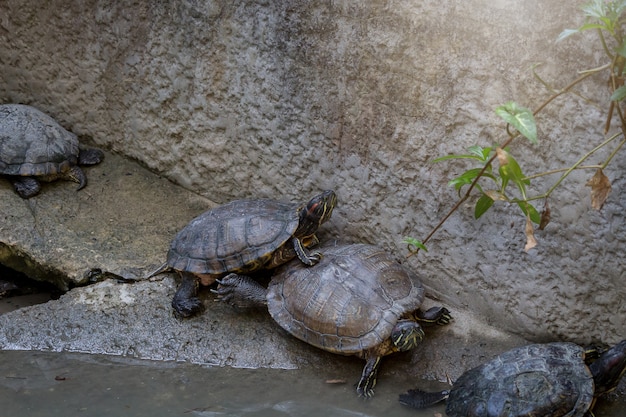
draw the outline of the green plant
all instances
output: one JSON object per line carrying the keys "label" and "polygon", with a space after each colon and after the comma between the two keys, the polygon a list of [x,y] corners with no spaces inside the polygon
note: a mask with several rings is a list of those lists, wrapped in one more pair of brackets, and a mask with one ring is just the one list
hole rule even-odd
{"label": "green plant", "polygon": [[[626,120],[620,104],[626,97],[625,75],[626,45],[622,31],[622,22],[626,6],[626,0],[605,1],[593,0],[581,8],[586,20],[578,29],[567,29],[559,35],[556,42],[589,30],[595,30],[598,34],[602,48],[609,61],[604,66],[583,71],[580,76],[563,89],[557,90],[544,81],[536,72],[536,67],[532,67],[533,75],[551,92],[551,96],[536,109],[532,111],[513,102],[509,102],[495,109],[496,114],[506,122],[507,137],[500,145],[488,147],[472,146],[463,154],[448,155],[435,159],[434,162],[463,159],[472,161],[477,164],[448,182],[458,191],[460,199],[427,236],[421,241],[410,237],[404,238],[411,256],[426,248],[425,244],[451,215],[470,197],[475,196],[474,214],[475,218],[481,217],[497,202],[501,201],[516,204],[526,218],[525,234],[527,241],[525,249],[529,250],[537,244],[534,234],[534,224],[543,229],[550,221],[549,199],[554,190],[575,170],[592,168],[596,172],[586,184],[591,187],[592,208],[599,210],[603,205],[611,189],[610,181],[603,171],[626,142]],[[513,155],[510,146],[516,138],[522,136],[534,144],[538,144],[535,116],[561,95],[574,92],[575,87],[593,75],[607,70],[611,94],[606,103],[608,107],[604,134],[608,133],[616,113],[619,120],[619,130],[603,139],[572,165],[561,169],[542,172],[528,176],[523,173],[521,165]],[[529,195],[527,191],[531,181],[554,174],[562,174],[545,192],[538,195]],[[598,151],[612,145],[613,149],[605,160],[598,164],[584,165],[582,164]],[[535,206],[538,200],[543,200],[543,206],[540,213]]]}

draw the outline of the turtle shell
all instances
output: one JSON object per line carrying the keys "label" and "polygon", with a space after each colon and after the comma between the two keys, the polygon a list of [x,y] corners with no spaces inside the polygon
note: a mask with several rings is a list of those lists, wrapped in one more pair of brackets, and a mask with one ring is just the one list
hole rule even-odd
{"label": "turtle shell", "polygon": [[53,118],[30,106],[15,104],[0,105],[0,174],[18,176],[53,176],[67,171],[77,163],[79,152],[79,142],[77,136],[61,127]]}
{"label": "turtle shell", "polygon": [[393,328],[400,317],[417,309],[424,299],[424,290],[416,274],[405,268],[379,247],[361,244],[330,246],[321,249],[324,255],[318,264],[309,268],[300,262],[292,261],[279,268],[268,285],[267,301],[270,314],[279,325],[296,337],[314,346],[335,353],[350,355],[357,354],[378,345],[390,337]]}
{"label": "turtle shell", "polygon": [[257,199],[259,200],[237,200],[210,210],[195,218],[174,237],[168,253],[167,263],[172,269],[200,274],[221,275],[228,272],[245,273],[260,269],[271,258],[272,254],[288,241],[293,235],[299,224],[299,205],[271,200]]}
{"label": "turtle shell", "polygon": [[591,406],[594,395],[594,385],[592,375],[584,361],[584,348],[572,343],[548,343],[525,346],[507,351],[491,361],[466,372],[455,382],[447,401],[446,414],[452,417],[541,416],[556,417],[563,416],[582,417]]}

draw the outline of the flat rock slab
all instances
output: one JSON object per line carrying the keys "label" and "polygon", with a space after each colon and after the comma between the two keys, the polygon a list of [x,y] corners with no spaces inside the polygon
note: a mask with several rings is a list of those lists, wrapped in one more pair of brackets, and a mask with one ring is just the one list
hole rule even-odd
{"label": "flat rock slab", "polygon": [[[105,161],[100,165],[86,169],[90,185],[77,193],[75,184],[68,182],[45,183],[42,194],[26,201],[16,195],[7,181],[0,180],[0,262],[34,278],[53,282],[61,288],[72,289],[56,300],[0,315],[0,349],[63,351],[110,354],[155,360],[182,361],[223,366],[248,367],[332,369],[349,381],[358,379],[363,362],[355,358],[345,358],[318,350],[290,336],[273,322],[265,310],[240,311],[220,302],[206,289],[200,293],[207,310],[193,319],[180,320],[174,317],[170,304],[176,285],[175,274],[163,274],[149,280],[142,278],[163,262],[171,239],[192,218],[215,204],[178,186],[117,155],[107,153]],[[409,354],[399,354],[385,360],[380,376],[400,373],[439,379],[455,378],[465,369],[510,347],[524,343],[520,338],[497,331],[473,319],[470,312],[461,312],[448,305],[456,319],[446,328],[429,329],[422,347]]]}
{"label": "flat rock slab", "polygon": [[85,169],[89,185],[77,193],[75,183],[62,181],[44,184],[41,194],[28,200],[21,199],[13,190],[9,182],[0,178],[0,262],[35,279],[52,282],[62,289],[66,289],[110,276],[116,276],[132,279],[140,278],[145,272],[163,262],[170,241],[177,231],[191,219],[214,205],[211,201],[189,192],[150,172],[133,162],[117,155],[107,153],[104,162],[99,165]]}

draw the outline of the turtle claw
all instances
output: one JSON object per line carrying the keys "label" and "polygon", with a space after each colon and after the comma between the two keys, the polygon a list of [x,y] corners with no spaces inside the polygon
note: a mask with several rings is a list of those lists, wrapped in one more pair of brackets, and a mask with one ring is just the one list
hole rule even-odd
{"label": "turtle claw", "polygon": [[356,390],[359,397],[364,399],[366,400],[372,398],[374,395],[374,389],[371,387],[365,387],[360,385],[362,384],[359,383]]}
{"label": "turtle claw", "polygon": [[223,278],[216,280],[219,285],[216,290],[211,290],[217,297],[221,301],[225,302],[234,307],[239,308],[252,308],[266,306],[266,289],[258,283],[249,277],[232,273]]}
{"label": "turtle claw", "polygon": [[313,266],[317,264],[322,258],[323,257],[322,253],[318,252],[311,252],[306,256],[302,259],[301,259],[304,264],[308,266]]}
{"label": "turtle claw", "polygon": [[232,304],[236,294],[236,288],[238,284],[241,280],[237,280],[235,274],[230,274],[221,279],[215,279],[218,285],[216,289],[210,289],[210,292],[216,294],[219,301],[225,302],[229,304]]}
{"label": "turtle claw", "polygon": [[452,321],[452,317],[449,310],[444,307],[433,307],[424,312],[420,310],[416,314],[416,319],[422,323],[426,325],[447,325]]}

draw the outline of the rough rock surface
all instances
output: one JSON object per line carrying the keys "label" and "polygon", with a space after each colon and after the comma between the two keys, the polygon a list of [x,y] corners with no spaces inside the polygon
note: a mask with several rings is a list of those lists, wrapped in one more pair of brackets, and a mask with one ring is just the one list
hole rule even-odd
{"label": "rough rock surface", "polygon": [[[335,188],[341,202],[334,215],[335,236],[382,245],[398,255],[404,253],[403,236],[423,238],[455,202],[455,193],[445,183],[468,166],[464,164],[430,164],[435,157],[460,152],[474,144],[487,146],[504,139],[503,123],[493,114],[494,107],[510,100],[535,108],[549,95],[528,68],[543,61],[537,71],[557,89],[567,85],[581,70],[605,64],[597,38],[592,31],[555,44],[559,32],[582,24],[578,2],[482,0],[459,2],[386,0],[348,1],[222,1],[134,2],[6,0],[0,6],[0,102],[17,102],[35,105],[78,134],[91,137],[94,143],[135,158],[168,178],[219,203],[242,197],[269,197],[294,200],[322,189]],[[552,223],[537,235],[540,246],[525,254],[524,221],[514,206],[499,205],[479,221],[473,221],[471,204],[463,207],[429,243],[429,252],[407,262],[420,269],[431,292],[453,307],[468,309],[495,326],[534,340],[617,341],[626,333],[625,251],[626,161],[621,152],[606,171],[614,188],[601,212],[590,210],[587,172],[576,173],[552,196]],[[581,96],[562,97],[539,117],[540,145],[514,144],[513,150],[527,173],[570,166],[604,138],[603,121],[608,95],[605,77],[595,76],[578,89]],[[129,232],[126,241],[107,241],[105,229],[94,244],[85,248],[96,259],[107,245],[130,245],[135,235]],[[127,223],[128,230],[160,227],[158,217],[134,224],[121,214],[109,221]],[[180,198],[161,201],[157,182],[151,204],[171,204],[172,216],[179,212]],[[71,222],[59,197],[45,196],[58,204],[58,221]],[[553,183],[540,178],[530,191],[541,194]],[[44,235],[43,244],[53,245],[56,237]],[[605,150],[588,162],[601,162]],[[18,215],[32,215],[28,208]]]}
{"label": "rough rock surface", "polygon": [[[171,238],[189,220],[213,204],[209,201],[150,172],[133,162],[108,152],[103,163],[86,170],[90,184],[77,193],[73,183],[47,183],[39,196],[24,201],[16,195],[7,181],[0,181],[0,241],[3,245],[0,260],[41,279],[53,280],[65,287],[75,287],[58,299],[0,315],[0,349],[67,351],[110,354],[139,358],[242,367],[301,368],[334,368],[357,381],[362,363],[359,359],[344,359],[314,348],[290,336],[272,321],[267,311],[257,310],[240,311],[220,302],[207,289],[201,292],[207,311],[192,319],[180,320],[173,316],[170,304],[176,285],[175,274],[163,274],[149,280],[141,279],[163,261]],[[401,373],[445,380],[445,375],[458,376],[465,366],[476,363],[486,355],[494,355],[507,347],[523,343],[522,339],[493,329],[472,318],[471,313],[451,308],[455,319],[452,325],[429,331],[423,347],[409,354],[386,359],[383,374]],[[323,228],[333,227],[330,221]]]}

